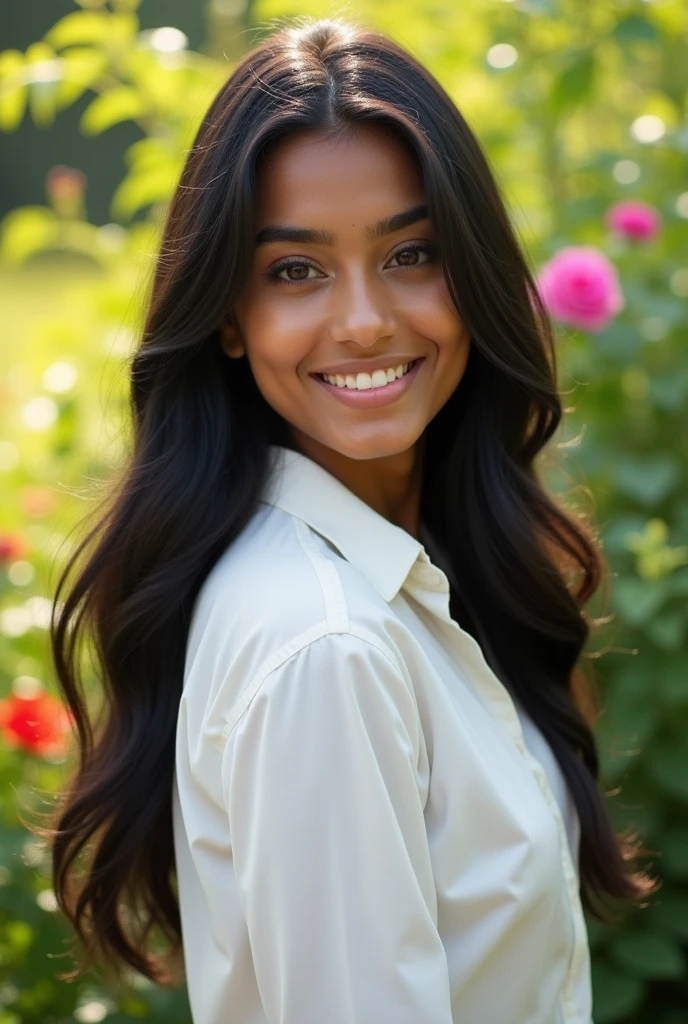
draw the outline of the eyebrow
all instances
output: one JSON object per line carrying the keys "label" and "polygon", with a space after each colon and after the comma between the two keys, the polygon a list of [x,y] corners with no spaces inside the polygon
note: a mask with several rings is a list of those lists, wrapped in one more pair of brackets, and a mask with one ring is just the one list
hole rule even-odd
{"label": "eyebrow", "polygon": [[[305,229],[287,226],[274,225],[265,227],[257,234],[255,242],[256,247],[271,242],[287,242],[316,244],[326,246],[333,246],[336,242],[336,237],[334,233],[324,230]],[[375,224],[366,228],[365,235],[368,240],[379,239],[427,218],[429,213],[427,204],[420,204],[388,218],[384,218]]]}

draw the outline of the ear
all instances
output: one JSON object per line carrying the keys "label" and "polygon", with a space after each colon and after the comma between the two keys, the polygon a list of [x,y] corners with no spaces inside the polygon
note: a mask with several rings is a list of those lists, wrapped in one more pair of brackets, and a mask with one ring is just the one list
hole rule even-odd
{"label": "ear", "polygon": [[231,315],[220,324],[219,333],[220,346],[228,357],[237,359],[245,354],[245,347],[238,326]]}

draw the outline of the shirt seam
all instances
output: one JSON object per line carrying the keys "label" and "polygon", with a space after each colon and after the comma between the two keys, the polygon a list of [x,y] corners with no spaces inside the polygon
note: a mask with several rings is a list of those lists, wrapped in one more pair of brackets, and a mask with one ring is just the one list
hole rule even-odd
{"label": "shirt seam", "polygon": [[350,622],[348,606],[342,583],[337,568],[331,560],[323,556],[318,549],[313,537],[311,528],[302,520],[292,516],[292,522],[296,535],[301,546],[312,565],[319,582],[325,606],[325,617],[327,622],[335,632],[348,631]]}
{"label": "shirt seam", "polygon": [[265,659],[239,697],[227,718],[218,737],[214,738],[214,742],[222,749],[269,675],[283,666],[286,661],[323,637],[329,635],[350,635],[369,644],[385,656],[399,676],[401,682],[406,686],[406,681],[398,660],[391,649],[382,641],[365,627],[349,622],[346,628],[335,628],[326,620],[321,620],[284,644]]}

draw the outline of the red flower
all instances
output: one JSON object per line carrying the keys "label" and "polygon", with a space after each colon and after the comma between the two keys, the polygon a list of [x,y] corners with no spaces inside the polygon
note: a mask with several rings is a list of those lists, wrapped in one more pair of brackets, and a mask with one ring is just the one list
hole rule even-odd
{"label": "red flower", "polygon": [[23,558],[27,553],[29,549],[29,545],[23,535],[17,532],[5,532],[0,534],[0,562],[11,561]]}
{"label": "red flower", "polygon": [[32,697],[24,697],[14,694],[0,701],[0,732],[7,745],[11,747],[19,747],[39,755],[60,755],[66,750],[68,734],[71,730],[72,718],[68,709],[58,699],[44,692]]}

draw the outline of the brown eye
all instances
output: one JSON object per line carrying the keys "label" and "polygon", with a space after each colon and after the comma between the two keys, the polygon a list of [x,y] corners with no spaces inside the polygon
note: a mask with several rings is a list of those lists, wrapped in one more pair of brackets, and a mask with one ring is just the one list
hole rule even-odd
{"label": "brown eye", "polygon": [[420,244],[408,245],[394,253],[391,259],[397,261],[396,268],[407,268],[412,269],[416,267],[424,265],[432,260],[435,252],[435,247],[427,243]]}
{"label": "brown eye", "polygon": [[407,249],[399,252],[394,257],[401,261],[401,265],[415,265],[418,261],[418,250]]}
{"label": "brown eye", "polygon": [[309,267],[304,264],[294,264],[294,265],[283,267],[282,269],[287,275],[287,279],[292,280],[303,280],[308,277]]}
{"label": "brown eye", "polygon": [[[297,284],[317,279],[309,276],[310,269],[315,272],[317,268],[311,264],[301,259],[294,259],[288,261],[282,262],[270,268],[265,272],[264,276],[270,280],[290,284]],[[292,276],[291,271],[295,272]]]}

